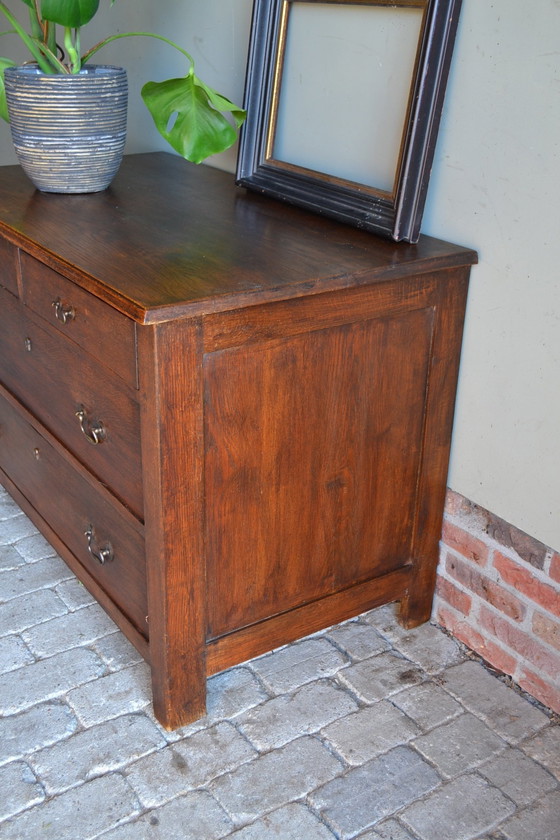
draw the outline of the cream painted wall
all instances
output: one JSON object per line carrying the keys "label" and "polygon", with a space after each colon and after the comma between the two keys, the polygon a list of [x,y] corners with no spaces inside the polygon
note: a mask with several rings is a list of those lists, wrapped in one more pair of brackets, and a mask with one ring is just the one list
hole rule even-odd
{"label": "cream painted wall", "polygon": [[[560,240],[558,233],[560,182],[560,0],[479,0],[464,0],[457,45],[423,224],[423,232],[479,249],[480,263],[472,274],[449,482],[454,489],[556,549],[560,549]],[[242,96],[252,1],[248,0],[157,0],[120,0],[112,10],[104,8],[98,31],[130,28],[148,28],[178,40],[194,54],[201,77],[238,102]],[[150,123],[137,94],[145,77],[140,71],[142,51],[148,51],[151,79],[182,73],[182,64],[167,47],[131,41],[126,44],[123,58],[114,47],[102,54],[100,60],[127,65],[131,87],[128,152],[167,148]],[[12,163],[8,129],[0,125],[0,164]],[[211,163],[233,172],[236,153],[228,152]]]}

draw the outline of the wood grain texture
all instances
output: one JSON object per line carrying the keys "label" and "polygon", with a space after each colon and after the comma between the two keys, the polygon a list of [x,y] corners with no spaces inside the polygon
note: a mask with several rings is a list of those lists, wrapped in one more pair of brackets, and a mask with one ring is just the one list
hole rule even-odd
{"label": "wood grain texture", "polygon": [[1,238],[0,239],[0,285],[7,289],[15,295],[18,293],[17,272],[17,260],[18,254],[17,250],[12,244]]}

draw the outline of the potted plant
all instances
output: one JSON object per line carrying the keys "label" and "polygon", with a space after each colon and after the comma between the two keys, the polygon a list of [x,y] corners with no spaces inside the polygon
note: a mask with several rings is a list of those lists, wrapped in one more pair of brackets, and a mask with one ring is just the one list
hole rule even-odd
{"label": "potted plant", "polygon": [[118,169],[124,148],[126,129],[127,94],[126,73],[124,69],[89,63],[106,44],[123,38],[140,37],[162,40],[181,53],[189,63],[185,77],[144,84],[141,94],[159,132],[173,148],[187,160],[197,163],[232,146],[245,116],[245,111],[204,83],[195,73],[193,57],[173,41],[151,32],[129,32],[110,35],[84,52],[81,47],[82,28],[93,19],[99,8],[100,0],[21,0],[28,8],[30,24],[27,32],[6,2],[0,1],[0,10],[12,28],[0,34],[17,34],[30,53],[30,62],[19,67],[8,58],[0,58],[0,116],[11,123],[13,141],[20,163],[34,184],[45,192],[92,192],[105,189]]}

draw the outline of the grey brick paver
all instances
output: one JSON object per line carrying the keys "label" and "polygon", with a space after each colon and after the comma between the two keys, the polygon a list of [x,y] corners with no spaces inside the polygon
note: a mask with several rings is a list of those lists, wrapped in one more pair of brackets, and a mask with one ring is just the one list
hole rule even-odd
{"label": "grey brick paver", "polygon": [[0,639],[0,675],[15,670],[36,660],[33,655],[19,636],[7,636]]}
{"label": "grey brick paver", "polygon": [[35,531],[29,535],[17,541],[15,547],[26,563],[34,563],[45,558],[56,556],[56,552],[53,548],[42,535]]}
{"label": "grey brick paver", "polygon": [[31,650],[38,656],[43,657],[74,648],[87,645],[103,636],[114,634],[118,630],[114,623],[99,605],[95,604],[78,611],[60,616],[35,627],[30,628],[22,633],[22,637]]}
{"label": "grey brick paver", "polygon": [[442,686],[451,693],[470,711],[481,718],[495,731],[511,743],[516,743],[544,727],[549,723],[546,715],[518,694],[490,674],[481,664],[471,661],[449,668],[442,677]]}
{"label": "grey brick paver", "polygon": [[69,736],[77,729],[78,723],[75,717],[66,705],[56,702],[48,702],[37,706],[17,715],[0,718],[0,764],[18,758],[29,755],[42,748]]}
{"label": "grey brick paver", "polygon": [[328,677],[337,672],[348,660],[326,638],[313,638],[286,647],[252,661],[250,666],[261,678],[267,687],[274,693],[285,693],[293,690],[306,683],[317,681],[320,677]]}
{"label": "grey brick paver", "polygon": [[0,545],[6,545],[13,544],[26,537],[36,534],[37,530],[30,520],[22,514],[18,516],[12,516],[2,521],[2,526],[0,530]]}
{"label": "grey brick paver", "polygon": [[247,667],[236,667],[211,677],[207,682],[207,714],[210,721],[235,717],[252,708],[267,699],[268,695],[252,672]]}
{"label": "grey brick paver", "polygon": [[0,545],[0,572],[16,569],[25,564],[25,561],[19,552],[11,545]]}
{"label": "grey brick paver", "polygon": [[[41,801],[45,798],[44,792],[28,765],[23,762],[15,762],[0,768],[0,789],[2,793],[0,799],[0,820],[4,820],[24,810]],[[0,836],[2,836],[2,829],[0,825]]]}
{"label": "grey brick paver", "polygon": [[322,823],[302,803],[292,803],[265,816],[249,826],[236,831],[228,836],[228,840],[334,840],[334,834]]}
{"label": "grey brick paver", "polygon": [[142,715],[128,715],[78,733],[67,739],[34,754],[30,759],[33,768],[48,794],[58,793],[68,788],[97,776],[122,768],[143,756],[165,746],[167,742],[152,722]]}
{"label": "grey brick paver", "polygon": [[466,713],[451,722],[441,726],[418,738],[413,743],[414,747],[444,775],[450,777],[463,773],[477,766],[494,754],[503,751],[506,745],[502,739],[494,733],[481,721],[473,715]]}
{"label": "grey brick paver", "polygon": [[0,605],[0,636],[9,635],[19,633],[30,627],[66,613],[67,609],[62,600],[51,590],[39,590],[39,591],[17,598]]}
{"label": "grey brick paver", "polygon": [[42,589],[51,588],[65,580],[74,578],[73,574],[65,563],[58,556],[52,556],[38,561],[32,565],[26,564],[9,571],[0,572],[0,601],[5,602],[17,597]]}
{"label": "grey brick paver", "polygon": [[368,623],[361,621],[351,621],[345,624],[336,626],[328,631],[327,637],[344,650],[353,661],[360,661],[388,650],[390,646],[386,639],[381,635]]}
{"label": "grey brick paver", "polygon": [[520,747],[525,753],[548,769],[556,778],[560,780],[560,725],[556,724],[548,727],[521,744]]}
{"label": "grey brick paver", "polygon": [[67,695],[67,700],[84,726],[89,727],[122,715],[139,711],[149,705],[151,701],[150,671],[146,663],[142,662],[137,665],[102,677],[91,683],[70,691]]}
{"label": "grey brick paver", "polygon": [[231,820],[211,795],[203,791],[195,791],[182,796],[154,811],[148,812],[136,820],[102,835],[102,840],[218,840],[230,835],[232,824]]}
{"label": "grey brick paver", "polygon": [[431,791],[439,785],[440,779],[436,772],[416,753],[407,747],[399,746],[388,753],[350,771],[313,792],[309,797],[312,805],[343,840],[354,837],[388,816]]}
{"label": "grey brick paver", "polygon": [[2,492],[0,495],[0,521],[4,521],[13,517],[21,515],[21,510],[15,501],[6,493]]}
{"label": "grey brick paver", "polygon": [[439,686],[432,682],[427,682],[409,688],[391,696],[391,702],[403,711],[411,718],[425,731],[430,730],[456,717],[464,712],[464,708]]}
{"label": "grey brick paver", "polygon": [[545,796],[525,810],[520,811],[508,820],[505,824],[500,826],[500,830],[508,840],[538,840],[557,840],[560,836],[560,791],[556,791]]}
{"label": "grey brick paver", "polygon": [[388,697],[406,687],[421,682],[424,677],[423,671],[413,663],[393,653],[387,652],[341,670],[337,677],[361,698],[364,702],[369,703]]}
{"label": "grey brick paver", "polygon": [[498,787],[518,805],[522,806],[529,805],[532,801],[557,787],[557,781],[550,773],[519,750],[515,749],[509,749],[479,768],[479,772],[493,784]]}
{"label": "grey brick paver", "polygon": [[410,719],[387,701],[380,701],[372,706],[365,708],[338,720],[321,731],[321,735],[326,738],[336,751],[351,765],[359,765],[396,746],[408,742],[418,734],[419,729]]}
{"label": "grey brick paver", "polygon": [[87,783],[47,801],[0,825],[2,840],[90,840],[138,812],[138,804],[133,792],[119,774],[114,773]]}
{"label": "grey brick paver", "polygon": [[305,736],[281,748],[258,758],[240,767],[236,771],[221,776],[212,783],[210,790],[238,825],[253,821],[265,814],[276,809],[289,802],[300,799],[312,790],[342,772],[344,766],[314,737]]}
{"label": "grey brick paver", "polygon": [[79,580],[74,578],[63,582],[56,587],[56,593],[64,603],[70,611],[75,611],[89,605],[96,603],[95,599],[86,588]]}
{"label": "grey brick paver", "polygon": [[415,840],[409,832],[404,828],[394,819],[389,819],[377,825],[375,830],[360,835],[355,840]]}
{"label": "grey brick paver", "polygon": [[463,661],[465,657],[458,643],[443,632],[440,628],[430,624],[425,624],[417,628],[403,632],[403,628],[397,625],[384,630],[384,635],[400,653],[417,664],[430,674],[436,674],[452,665]]}
{"label": "grey brick paver", "polygon": [[0,679],[0,712],[6,715],[15,714],[42,702],[64,695],[72,688],[100,677],[105,670],[105,665],[94,652],[87,649],[74,649],[28,665],[4,675]]}
{"label": "grey brick paver", "polygon": [[335,720],[357,709],[357,705],[351,696],[329,681],[324,680],[306,685],[291,695],[281,695],[257,707],[238,718],[236,723],[245,736],[260,750],[266,750],[280,746],[302,735],[313,733]]}
{"label": "grey brick paver", "polygon": [[489,785],[477,775],[466,775],[458,778],[444,786],[422,801],[409,806],[399,817],[406,824],[423,840],[473,840],[483,833],[494,829],[515,810],[514,804],[495,788]]}
{"label": "grey brick paver", "polygon": [[194,734],[182,741],[177,742],[165,750],[153,754],[137,762],[128,768],[127,777],[143,805],[149,808],[159,805],[181,794],[205,784],[221,774],[232,771],[255,756],[256,752],[230,723],[223,722]]}
{"label": "grey brick paver", "polygon": [[96,639],[92,646],[93,648],[104,661],[110,670],[115,672],[142,662],[143,658],[129,640],[121,632],[114,632],[109,635]]}

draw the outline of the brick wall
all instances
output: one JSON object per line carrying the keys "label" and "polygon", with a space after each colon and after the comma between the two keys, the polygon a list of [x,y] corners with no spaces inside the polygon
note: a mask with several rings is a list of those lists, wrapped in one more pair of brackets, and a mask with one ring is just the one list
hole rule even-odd
{"label": "brick wall", "polygon": [[516,683],[555,712],[560,713],[560,555],[457,493],[448,490],[446,505],[434,613],[436,621],[497,669],[511,676]]}

